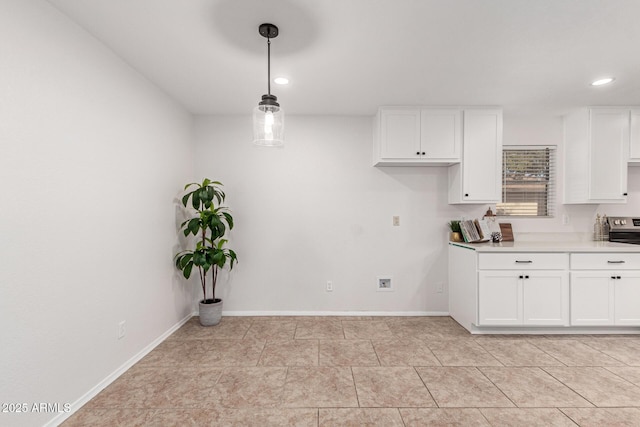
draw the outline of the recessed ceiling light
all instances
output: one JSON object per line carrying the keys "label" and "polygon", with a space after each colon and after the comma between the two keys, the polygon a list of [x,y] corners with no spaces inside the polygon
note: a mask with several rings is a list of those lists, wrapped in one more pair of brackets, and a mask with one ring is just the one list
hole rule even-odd
{"label": "recessed ceiling light", "polygon": [[594,86],[599,86],[608,84],[614,81],[615,79],[612,77],[608,77],[606,78],[599,79],[597,80],[592,82],[591,85]]}
{"label": "recessed ceiling light", "polygon": [[274,79],[274,83],[281,85],[286,85],[289,83],[289,79],[284,77],[278,77]]}

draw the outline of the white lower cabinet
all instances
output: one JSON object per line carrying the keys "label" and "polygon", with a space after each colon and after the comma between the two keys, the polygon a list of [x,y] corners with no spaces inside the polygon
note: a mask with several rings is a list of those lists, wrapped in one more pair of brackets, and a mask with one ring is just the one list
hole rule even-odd
{"label": "white lower cabinet", "polygon": [[563,326],[569,324],[569,296],[568,273],[564,271],[480,271],[478,283],[478,324],[482,326],[520,326],[524,325],[535,326]]}
{"label": "white lower cabinet", "polygon": [[523,325],[547,325],[558,326],[569,325],[569,274],[565,271],[534,271],[536,272],[527,273],[523,282]]}
{"label": "white lower cabinet", "polygon": [[623,271],[601,270],[599,271],[583,271],[571,273],[571,324],[577,326],[596,326],[600,325],[619,326],[640,326],[640,271]]}
{"label": "white lower cabinet", "polygon": [[479,271],[478,290],[478,312],[480,325],[513,325],[522,324],[523,317],[522,312],[522,286],[521,281],[513,271]]}
{"label": "white lower cabinet", "polygon": [[614,284],[614,303],[615,311],[614,313],[615,325],[640,326],[640,271],[620,273]]}
{"label": "white lower cabinet", "polygon": [[571,324],[577,326],[614,325],[614,281],[610,272],[604,271],[589,271],[585,272],[571,272]]}
{"label": "white lower cabinet", "polygon": [[511,333],[515,331],[539,333],[570,333],[577,330],[599,332],[606,328],[610,331],[627,333],[631,328],[636,333],[640,323],[640,252],[633,250],[626,252],[613,251],[606,247],[601,251],[586,250],[581,252],[559,251],[479,251],[472,245],[450,243],[449,248],[449,312],[452,317],[471,333]]}

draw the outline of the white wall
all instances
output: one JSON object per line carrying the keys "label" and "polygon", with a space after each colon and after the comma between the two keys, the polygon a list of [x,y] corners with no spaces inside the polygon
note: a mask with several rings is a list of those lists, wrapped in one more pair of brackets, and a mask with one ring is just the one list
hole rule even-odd
{"label": "white wall", "polygon": [[[251,121],[248,117],[200,117],[196,119],[196,171],[199,178],[208,177],[223,180],[236,221],[230,244],[238,253],[240,262],[227,283],[223,280],[218,295],[225,298],[225,313],[328,312],[447,312],[447,233],[446,222],[451,219],[482,217],[488,205],[447,205],[447,167],[371,167],[373,117],[287,117],[285,149],[255,147],[251,142]],[[629,204],[620,206],[558,206],[558,217],[549,219],[500,219],[512,223],[516,235],[523,232],[586,233],[590,231],[596,211],[613,215],[631,215],[640,213],[640,168],[631,168],[629,175]],[[561,177],[562,118],[549,116],[504,116],[504,143],[514,145],[558,145]],[[391,293],[375,292],[376,275],[392,274],[397,290]],[[332,280],[335,290],[330,293],[325,291],[326,280]],[[392,227],[393,215],[400,215],[400,227]],[[571,216],[569,225],[561,224],[564,212]],[[445,283],[444,293],[437,293],[438,283]],[[558,203],[561,199],[562,186],[559,180]]]}
{"label": "white wall", "polygon": [[[192,120],[190,115],[120,60],[115,55],[43,0],[3,0],[0,4],[0,232],[0,403],[73,403],[191,312],[195,294],[176,277],[171,259],[177,242],[174,198],[192,177]],[[57,413],[0,414],[0,425],[23,426],[43,425]],[[117,341],[117,325],[122,319],[127,321],[127,336]]]}
{"label": "white wall", "polygon": [[[224,183],[236,221],[230,244],[237,251],[240,262],[232,274],[230,283],[221,283],[221,295],[225,300],[225,312],[344,312],[359,311],[382,312],[447,312],[447,292],[437,293],[437,285],[447,281],[446,265],[447,221],[454,218],[480,216],[488,206],[453,206],[447,204],[447,169],[443,167],[372,167],[372,143],[373,117],[287,117],[286,146],[282,149],[256,147],[251,142],[251,121],[248,117],[201,117],[196,120],[196,171],[198,176],[219,179]],[[392,275],[396,292],[376,292],[377,275]],[[392,227],[393,215],[400,216],[400,227]],[[333,281],[334,292],[325,292],[327,280]]]}

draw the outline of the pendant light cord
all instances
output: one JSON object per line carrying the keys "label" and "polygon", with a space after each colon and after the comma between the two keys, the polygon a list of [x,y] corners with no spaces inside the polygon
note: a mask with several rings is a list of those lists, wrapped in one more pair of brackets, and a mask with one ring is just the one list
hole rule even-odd
{"label": "pendant light cord", "polygon": [[270,80],[271,82],[270,75],[270,46],[271,42],[269,37],[267,37],[268,51],[268,94],[271,95],[270,92]]}

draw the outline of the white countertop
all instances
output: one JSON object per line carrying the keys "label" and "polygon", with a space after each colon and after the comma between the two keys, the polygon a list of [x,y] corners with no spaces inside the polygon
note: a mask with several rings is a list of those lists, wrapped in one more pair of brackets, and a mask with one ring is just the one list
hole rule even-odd
{"label": "white countertop", "polygon": [[620,243],[593,241],[576,240],[574,241],[522,241],[491,243],[471,243],[449,242],[449,244],[474,250],[478,252],[622,252],[633,252],[640,253],[640,245]]}

